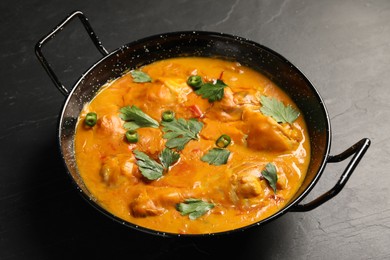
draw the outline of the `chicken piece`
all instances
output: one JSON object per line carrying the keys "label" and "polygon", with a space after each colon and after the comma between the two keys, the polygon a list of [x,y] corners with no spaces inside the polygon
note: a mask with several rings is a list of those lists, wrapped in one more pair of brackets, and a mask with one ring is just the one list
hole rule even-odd
{"label": "chicken piece", "polygon": [[258,197],[264,195],[264,189],[263,189],[260,177],[261,175],[261,168],[257,165],[247,165],[243,164],[239,168],[233,169],[233,173],[230,178],[231,186],[230,197],[234,204],[241,204],[244,199],[248,199]]}
{"label": "chicken piece", "polygon": [[204,124],[204,126],[200,134],[203,139],[216,141],[222,134],[225,134],[231,137],[233,143],[242,145],[246,142],[245,140],[246,136],[240,129],[242,123],[238,121],[236,122],[221,122],[207,118],[203,120]]}
{"label": "chicken piece", "polygon": [[[161,119],[161,113],[166,110],[174,109],[176,105],[186,102],[188,100],[188,96],[193,90],[187,85],[185,81],[177,79],[163,78],[158,78],[151,84],[141,92],[139,96],[137,96],[137,100],[136,104],[141,110],[153,118],[157,120]],[[131,102],[130,98],[127,102]]]}
{"label": "chicken piece", "polygon": [[[145,103],[150,104],[159,104],[159,106],[164,105],[168,105],[176,101],[177,97],[177,94],[172,91],[171,89],[161,82],[158,85],[157,82],[155,84],[151,84],[145,91],[144,96],[140,96],[139,98],[143,98],[147,101],[149,101]],[[146,111],[147,106],[144,103],[144,107],[141,103],[140,108]]]}
{"label": "chicken piece", "polygon": [[97,133],[98,133],[104,136],[122,135],[125,133],[125,129],[123,127],[123,122],[118,116],[114,115],[104,115],[98,119],[97,124]]}
{"label": "chicken piece", "polygon": [[137,144],[140,151],[143,151],[151,155],[155,155],[157,154],[164,149],[165,141],[166,140],[162,138],[162,133],[160,129],[152,128],[141,128],[137,129],[138,135],[143,137],[139,139],[139,140]]}
{"label": "chicken piece", "polygon": [[135,176],[134,175],[137,171],[137,167],[135,161],[136,160],[131,160],[129,159],[122,163],[121,167],[121,171],[122,175],[129,177]]}
{"label": "chicken piece", "polygon": [[119,162],[117,157],[108,157],[103,163],[99,173],[104,183],[105,183],[110,186],[115,185],[118,180],[118,179],[120,172]]}
{"label": "chicken piece", "polygon": [[230,112],[234,112],[237,108],[237,105],[234,99],[234,94],[230,87],[226,87],[224,90],[224,95],[221,101],[217,103],[217,106],[221,108],[224,111],[228,113]]}
{"label": "chicken piece", "polygon": [[242,115],[242,106],[238,106],[235,101],[234,98],[234,94],[230,87],[226,87],[224,90],[224,94],[223,98],[219,101],[214,102],[212,107],[207,111],[207,117],[212,119],[219,120],[223,122],[234,121],[240,120]]}
{"label": "chicken piece", "polygon": [[259,179],[258,177],[250,174],[246,175],[242,174],[243,175],[235,175],[236,188],[236,192],[238,196],[242,198],[246,198],[255,197],[261,194],[262,190]]}
{"label": "chicken piece", "polygon": [[288,180],[285,174],[284,173],[279,171],[277,175],[278,175],[278,177],[277,181],[276,186],[278,190],[281,190],[286,188],[288,184]]}
{"label": "chicken piece", "polygon": [[297,146],[297,141],[293,139],[288,135],[288,131],[270,117],[263,115],[260,111],[255,111],[249,108],[245,108],[243,114],[243,120],[245,124],[244,131],[248,135],[247,140],[247,144],[249,148],[257,150],[266,150],[270,151],[281,152],[293,149],[296,144]]}
{"label": "chicken piece", "polygon": [[133,216],[138,217],[154,216],[163,214],[167,210],[166,208],[170,207],[174,207],[178,203],[183,201],[187,198],[190,198],[194,196],[194,191],[171,187],[163,186],[165,187],[148,187],[145,189],[141,188],[135,198],[130,204],[130,211]]}
{"label": "chicken piece", "polygon": [[245,104],[254,105],[259,105],[259,100],[257,97],[258,93],[251,94],[249,91],[242,91],[234,93],[233,98],[234,102],[238,105],[247,105]]}
{"label": "chicken piece", "polygon": [[104,183],[106,183],[109,187],[120,183],[125,180],[129,181],[133,184],[137,183],[142,179],[142,175],[140,173],[136,164],[135,157],[130,153],[128,154],[119,154],[115,156],[109,156],[105,158],[100,169],[99,173]]}
{"label": "chicken piece", "polygon": [[120,170],[121,175],[125,177],[133,184],[139,183],[142,178],[142,176],[139,170],[137,165],[134,157],[133,157],[125,159],[125,160],[121,163]]}
{"label": "chicken piece", "polygon": [[157,201],[159,205],[161,205],[165,207],[168,207],[176,204],[185,200],[185,198],[189,198],[193,196],[194,192],[192,191],[186,191],[183,189],[172,187],[161,187],[163,188],[158,188],[154,190],[153,190],[152,194],[153,194],[154,201]]}
{"label": "chicken piece", "polygon": [[171,92],[176,98],[176,102],[181,103],[187,101],[187,95],[193,91],[192,88],[187,85],[186,81],[185,81],[182,79],[175,79],[170,78],[166,79],[163,79],[164,85],[168,87],[171,91]]}
{"label": "chicken piece", "polygon": [[146,192],[141,192],[130,204],[130,212],[132,216],[136,217],[140,217],[155,216],[163,214],[166,210],[165,208],[156,205],[155,203],[149,196]]}

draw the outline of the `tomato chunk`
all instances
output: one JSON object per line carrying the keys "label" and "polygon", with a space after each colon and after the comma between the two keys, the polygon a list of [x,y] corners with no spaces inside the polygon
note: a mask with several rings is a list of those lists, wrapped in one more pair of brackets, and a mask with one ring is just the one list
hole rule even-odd
{"label": "tomato chunk", "polygon": [[203,113],[197,105],[192,105],[188,107],[191,113],[193,114],[194,118],[199,118],[203,117]]}

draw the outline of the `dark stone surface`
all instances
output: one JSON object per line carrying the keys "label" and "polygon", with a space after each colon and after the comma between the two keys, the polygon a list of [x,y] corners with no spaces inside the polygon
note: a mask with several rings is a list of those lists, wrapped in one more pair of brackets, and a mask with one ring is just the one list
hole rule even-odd
{"label": "dark stone surface", "polygon": [[[390,259],[390,176],[389,172],[390,164],[390,104],[390,2],[386,0],[378,1],[274,1],[238,0],[220,1],[152,0],[132,1],[40,1],[2,0],[0,4],[0,48],[1,97],[0,102],[1,124],[0,135],[0,259],[93,259],[136,259],[171,259],[228,257],[234,259]],[[260,43],[282,54],[305,73],[321,94],[329,112],[332,126],[332,154],[340,153],[362,138],[371,138],[372,145],[344,188],[335,198],[311,211],[303,213],[290,212],[267,225],[232,235],[201,238],[162,238],[127,229],[100,214],[83,200],[72,186],[59,155],[56,138],[57,120],[65,98],[54,86],[34,55],[34,44],[73,10],[81,10],[86,14],[106,49],[111,51],[131,41],[151,35],[182,30],[199,30],[223,32],[240,36]],[[85,70],[101,57],[92,45],[80,24],[75,21],[44,48],[44,52],[64,85],[70,87]],[[328,166],[319,182],[305,201],[310,201],[329,189],[335,184],[348,162],[342,162]]]}

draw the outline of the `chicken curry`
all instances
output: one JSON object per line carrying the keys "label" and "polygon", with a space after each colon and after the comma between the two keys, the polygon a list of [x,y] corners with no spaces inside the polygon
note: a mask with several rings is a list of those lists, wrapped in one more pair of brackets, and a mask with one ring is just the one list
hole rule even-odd
{"label": "chicken curry", "polygon": [[222,232],[246,226],[266,218],[283,208],[297,191],[304,179],[310,161],[310,144],[304,119],[296,105],[284,92],[269,79],[260,73],[239,63],[215,58],[184,57],[161,60],[128,72],[119,78],[104,85],[91,102],[84,106],[77,123],[74,148],[78,170],[86,186],[99,204],[108,211],[126,221],[149,229],[176,234],[198,234]]}

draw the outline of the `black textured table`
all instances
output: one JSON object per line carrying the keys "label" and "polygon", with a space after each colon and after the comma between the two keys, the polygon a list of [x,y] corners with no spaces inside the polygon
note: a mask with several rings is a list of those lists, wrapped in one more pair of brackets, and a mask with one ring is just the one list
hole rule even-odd
{"label": "black textured table", "polygon": [[[0,142],[0,259],[106,259],[206,259],[218,257],[239,259],[390,259],[390,101],[390,1],[291,1],[230,0],[220,1],[152,0],[122,1],[41,1],[1,0],[0,5],[1,52],[0,57],[1,88],[0,111],[1,115]],[[54,86],[35,56],[34,46],[38,40],[75,9],[84,12],[106,49],[111,51],[131,41],[159,33],[187,30],[215,31],[237,35],[258,42],[280,53],[303,71],[320,92],[330,115],[332,130],[331,154],[338,154],[362,138],[369,137],[373,143],[344,188],[337,196],[314,210],[302,213],[290,212],[269,224],[231,235],[199,238],[165,238],[143,233],[129,229],[103,216],[82,199],[71,183],[59,154],[56,136],[58,117],[65,98]],[[76,22],[71,24],[43,50],[63,84],[70,88],[87,68],[101,58],[80,24]],[[349,160],[341,163],[328,165],[319,182],[305,200],[313,199],[330,189],[336,183]]]}

